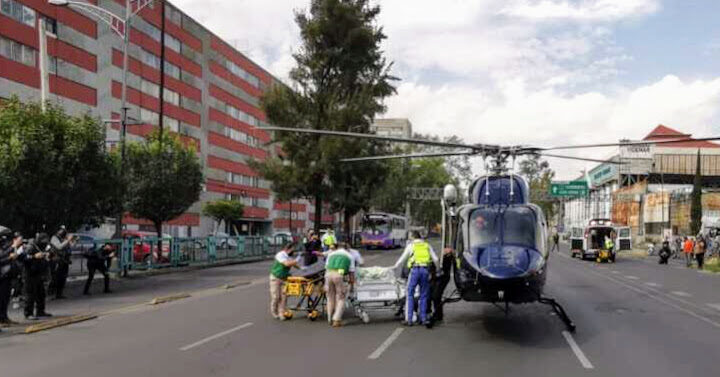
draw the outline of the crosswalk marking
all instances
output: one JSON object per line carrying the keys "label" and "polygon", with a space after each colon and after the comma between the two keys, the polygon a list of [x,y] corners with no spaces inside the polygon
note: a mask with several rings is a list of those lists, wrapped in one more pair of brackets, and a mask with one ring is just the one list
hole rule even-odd
{"label": "crosswalk marking", "polygon": [[655,283],[651,282],[647,282],[644,284],[652,287],[659,287],[662,285]]}
{"label": "crosswalk marking", "polygon": [[706,304],[709,306],[719,311],[720,311],[720,304]]}
{"label": "crosswalk marking", "polygon": [[640,279],[636,276],[628,275],[624,277],[631,280],[636,280]]}

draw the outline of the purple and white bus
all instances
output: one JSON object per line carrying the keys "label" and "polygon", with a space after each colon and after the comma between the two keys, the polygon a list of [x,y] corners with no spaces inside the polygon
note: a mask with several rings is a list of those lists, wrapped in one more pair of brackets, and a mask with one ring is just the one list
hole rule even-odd
{"label": "purple and white bus", "polygon": [[407,237],[407,221],[405,217],[381,212],[366,213],[362,218],[361,229],[361,245],[367,247],[393,248],[400,247],[404,247]]}

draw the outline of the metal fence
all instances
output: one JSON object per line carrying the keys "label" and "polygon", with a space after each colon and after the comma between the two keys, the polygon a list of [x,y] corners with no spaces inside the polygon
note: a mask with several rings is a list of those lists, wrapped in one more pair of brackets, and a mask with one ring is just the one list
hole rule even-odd
{"label": "metal fence", "polygon": [[211,236],[207,237],[178,238],[136,237],[122,239],[94,240],[73,246],[70,274],[75,276],[87,274],[87,260],[85,255],[93,249],[100,248],[107,243],[112,244],[116,255],[110,271],[117,272],[125,272],[133,270],[142,270],[181,267],[195,265],[209,265],[236,261],[241,262],[267,259],[273,256],[289,240],[284,236],[271,237],[254,236],[218,237]]}

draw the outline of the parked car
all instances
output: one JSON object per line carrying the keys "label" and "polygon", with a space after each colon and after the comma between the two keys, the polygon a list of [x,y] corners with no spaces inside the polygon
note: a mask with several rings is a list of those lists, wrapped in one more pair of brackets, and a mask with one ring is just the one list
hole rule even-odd
{"label": "parked car", "polygon": [[222,249],[231,248],[236,249],[238,246],[238,242],[236,236],[232,236],[226,233],[222,232],[216,232],[214,236],[216,237],[216,247]]}
{"label": "parked car", "polygon": [[83,255],[87,251],[91,249],[95,246],[95,237],[88,234],[74,233],[70,235],[77,239],[71,249],[73,255]]}
{"label": "parked car", "polygon": [[[157,244],[153,242],[152,244],[144,240],[146,237],[157,237],[156,233],[152,232],[125,230],[122,233],[124,239],[132,239],[135,243],[133,246],[133,262],[140,263],[150,264],[152,254],[152,261],[155,263],[168,263],[170,259],[170,246],[169,242],[163,242],[160,256],[157,252]],[[167,234],[163,234],[163,238],[173,238]]]}

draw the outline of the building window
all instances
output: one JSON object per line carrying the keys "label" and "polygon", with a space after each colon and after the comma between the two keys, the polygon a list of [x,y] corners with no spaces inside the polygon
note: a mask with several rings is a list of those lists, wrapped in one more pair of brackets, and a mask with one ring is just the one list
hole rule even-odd
{"label": "building window", "polygon": [[173,22],[178,25],[181,25],[182,15],[178,10],[166,4],[165,7],[165,17],[169,20]]}
{"label": "building window", "polygon": [[180,95],[177,93],[173,91],[166,88],[163,91],[163,95],[164,101],[179,107],[180,99]]}
{"label": "building window", "polygon": [[159,98],[159,86],[149,81],[142,79],[141,82],[141,91],[146,94],[152,96],[156,98]]}
{"label": "building window", "polygon": [[181,74],[180,68],[166,61],[165,60],[164,67],[165,73],[169,76],[179,80],[180,78],[180,72]]}
{"label": "building window", "polygon": [[57,35],[57,21],[54,19],[46,16],[42,16],[43,21],[44,21],[46,32],[53,35]]}
{"label": "building window", "polygon": [[143,63],[152,67],[156,69],[160,69],[160,58],[159,58],[153,54],[143,49],[141,51],[141,55],[142,61]]}
{"label": "building window", "polygon": [[229,127],[225,127],[225,136],[230,138],[233,140],[245,143],[247,143],[247,136],[246,134],[242,132]]}
{"label": "building window", "polygon": [[245,123],[254,126],[258,126],[258,119],[253,116],[228,104],[222,104],[225,108],[225,112],[232,117]]}
{"label": "building window", "polygon": [[36,14],[34,10],[22,4],[15,0],[0,0],[0,11],[7,16],[12,18],[19,22],[23,23],[31,27],[35,27]]}
{"label": "building window", "polygon": [[165,116],[163,116],[163,124],[165,129],[172,131],[176,133],[179,133],[180,122],[176,119]]}
{"label": "building window", "polygon": [[181,42],[176,38],[166,33],[165,34],[165,46],[179,53],[181,50]]}
{"label": "building window", "polygon": [[7,58],[23,64],[35,67],[36,65],[36,50],[33,48],[11,40],[0,37],[0,55],[1,55]]}
{"label": "building window", "polygon": [[159,29],[152,25],[148,23],[146,27],[145,28],[147,34],[154,40],[159,42],[161,38],[161,32]]}
{"label": "building window", "polygon": [[231,61],[227,58],[225,66],[229,70],[234,74],[238,76],[249,83],[255,87],[259,87],[259,79]]}
{"label": "building window", "polygon": [[157,125],[159,122],[159,114],[155,112],[148,110],[144,108],[140,108],[140,118],[143,123],[153,125]]}
{"label": "building window", "polygon": [[57,58],[52,56],[48,56],[48,72],[51,74],[57,75],[58,65],[61,60]]}

